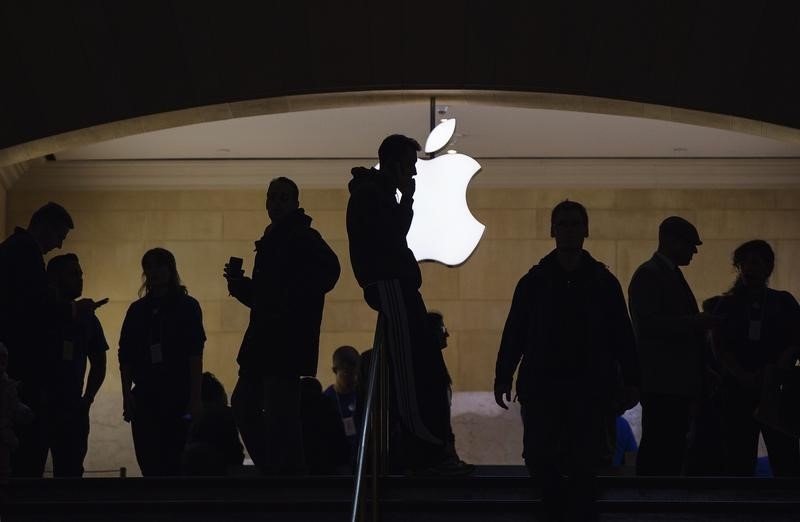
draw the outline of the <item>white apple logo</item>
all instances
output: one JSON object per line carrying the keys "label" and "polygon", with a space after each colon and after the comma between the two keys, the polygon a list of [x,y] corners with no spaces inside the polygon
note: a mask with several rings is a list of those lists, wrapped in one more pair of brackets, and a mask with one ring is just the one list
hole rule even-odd
{"label": "white apple logo", "polygon": [[[414,216],[407,237],[408,244],[418,261],[431,260],[450,266],[457,266],[466,261],[476,248],[486,227],[473,216],[468,207],[466,197],[467,188],[472,178],[481,168],[480,164],[469,156],[451,152],[429,160],[419,159],[416,163],[417,174],[413,208]],[[455,134],[456,119],[444,119],[430,132],[424,148],[426,153],[433,153],[445,148]]]}

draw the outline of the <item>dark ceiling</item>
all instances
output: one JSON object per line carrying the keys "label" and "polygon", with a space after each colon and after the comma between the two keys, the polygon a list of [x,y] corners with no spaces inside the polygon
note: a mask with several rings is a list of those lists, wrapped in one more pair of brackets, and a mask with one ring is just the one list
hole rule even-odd
{"label": "dark ceiling", "polygon": [[0,48],[3,76],[0,80],[0,149],[67,131],[148,114],[219,103],[296,94],[384,89],[490,89],[575,94],[647,102],[751,118],[800,128],[800,62],[797,58],[800,2],[671,0],[575,1],[492,0],[476,1],[328,1],[296,0],[250,2],[181,0],[49,2],[4,0],[0,5]]}

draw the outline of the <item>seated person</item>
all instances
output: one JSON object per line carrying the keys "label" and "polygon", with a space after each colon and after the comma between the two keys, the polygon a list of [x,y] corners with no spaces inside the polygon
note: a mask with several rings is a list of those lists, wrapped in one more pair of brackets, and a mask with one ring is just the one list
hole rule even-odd
{"label": "seated person", "polygon": [[228,398],[223,386],[211,372],[204,372],[202,376],[201,398],[203,403],[203,413],[190,427],[182,459],[183,473],[187,475],[208,476],[227,475],[243,464],[244,457],[243,447],[241,443],[231,408],[228,404]]}
{"label": "seated person", "polygon": [[303,439],[303,447],[306,464],[309,473],[315,475],[321,475],[347,473],[351,471],[350,449],[337,407],[331,398],[323,395],[321,385],[318,380],[312,377],[301,377],[301,416]]}
{"label": "seated person", "polygon": [[325,390],[324,395],[330,398],[336,404],[351,451],[351,462],[355,465],[361,422],[360,411],[358,407],[357,393],[359,384],[359,376],[360,356],[357,350],[351,346],[341,346],[333,352],[333,365],[332,369],[336,377],[335,383]]}

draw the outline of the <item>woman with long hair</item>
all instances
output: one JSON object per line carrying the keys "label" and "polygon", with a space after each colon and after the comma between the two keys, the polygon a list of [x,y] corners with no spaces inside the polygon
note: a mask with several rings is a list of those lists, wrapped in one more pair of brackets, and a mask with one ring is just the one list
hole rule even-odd
{"label": "woman with long hair", "polygon": [[135,453],[143,476],[180,475],[181,457],[191,419],[201,414],[202,353],[205,340],[201,309],[198,302],[188,294],[179,277],[175,258],[171,252],[162,248],[153,248],[145,253],[142,259],[143,281],[138,300],[129,307],[121,331],[119,345],[119,356],[123,396],[123,418],[131,424]]}
{"label": "woman with long hair", "polygon": [[771,468],[776,476],[792,476],[800,474],[800,451],[797,440],[758,421],[753,415],[759,403],[767,365],[794,366],[798,357],[798,326],[800,322],[800,307],[791,293],[768,288],[768,281],[775,264],[775,255],[768,242],[756,239],[743,243],[733,252],[733,265],[738,273],[733,286],[727,293],[710,299],[704,303],[704,310],[721,318],[721,323],[712,333],[715,354],[720,363],[722,372],[722,420],[727,474],[749,477],[755,473],[759,433],[763,436],[768,451]]}

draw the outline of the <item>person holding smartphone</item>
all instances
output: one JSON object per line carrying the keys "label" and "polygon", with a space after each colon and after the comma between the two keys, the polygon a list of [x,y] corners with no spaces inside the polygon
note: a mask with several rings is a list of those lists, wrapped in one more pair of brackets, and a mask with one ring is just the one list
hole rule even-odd
{"label": "person holding smartphone", "polygon": [[[108,347],[101,324],[95,314],[90,314],[62,324],[58,330],[61,343],[55,351],[54,371],[49,383],[51,400],[49,405],[50,451],[52,455],[53,473],[54,477],[81,477],[84,471],[83,464],[88,448],[89,422],[89,409],[105,378],[106,372],[106,353]],[[60,298],[70,301],[77,299],[83,293],[83,274],[77,255],[70,253],[51,258],[47,265],[47,274],[51,284]],[[107,303],[107,298],[96,303],[100,305]],[[90,369],[86,377],[87,362]]]}
{"label": "person holding smartphone", "polygon": [[181,459],[191,419],[199,417],[203,410],[201,395],[202,375],[202,354],[206,337],[204,332],[200,305],[181,283],[174,255],[164,248],[153,248],[145,253],[141,261],[144,282],[140,291],[140,298],[129,306],[122,327],[119,343],[119,357],[123,399],[123,419],[131,424],[135,453],[143,476],[172,476],[181,474]]}
{"label": "person holding smartphone", "polygon": [[231,399],[231,404],[245,447],[256,466],[265,474],[301,474],[307,470],[303,448],[300,401],[300,376],[316,376],[319,351],[319,338],[325,294],[334,288],[340,274],[340,266],[336,255],[317,231],[311,228],[311,219],[299,205],[299,189],[293,181],[283,176],[271,180],[267,191],[266,208],[270,223],[256,244],[256,256],[251,278],[243,276],[240,262],[235,259],[225,267],[224,274],[231,295],[250,309],[250,319],[237,359],[240,368],[239,377]]}

